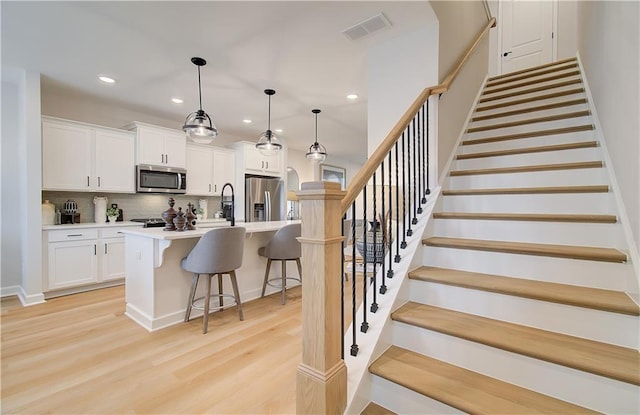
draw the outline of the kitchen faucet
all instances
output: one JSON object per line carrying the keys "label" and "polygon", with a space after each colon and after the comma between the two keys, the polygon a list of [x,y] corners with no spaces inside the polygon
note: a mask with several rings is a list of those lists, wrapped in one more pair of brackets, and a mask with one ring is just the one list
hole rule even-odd
{"label": "kitchen faucet", "polygon": [[224,192],[226,187],[229,186],[231,189],[231,226],[235,226],[235,211],[234,204],[235,206],[234,190],[233,185],[230,183],[226,183],[222,186],[220,197],[221,195],[221,209],[223,209],[224,205]]}

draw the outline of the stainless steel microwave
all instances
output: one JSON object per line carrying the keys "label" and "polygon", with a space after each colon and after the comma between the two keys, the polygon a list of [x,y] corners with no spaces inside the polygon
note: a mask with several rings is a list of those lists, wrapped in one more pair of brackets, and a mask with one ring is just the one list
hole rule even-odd
{"label": "stainless steel microwave", "polygon": [[186,192],[186,169],[172,167],[148,165],[138,165],[136,169],[136,185],[137,192],[146,193],[160,193],[183,194]]}

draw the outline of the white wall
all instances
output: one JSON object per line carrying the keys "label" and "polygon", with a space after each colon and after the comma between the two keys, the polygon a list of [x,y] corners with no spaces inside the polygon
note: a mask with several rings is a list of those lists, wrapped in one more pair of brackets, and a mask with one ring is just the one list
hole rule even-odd
{"label": "white wall", "polygon": [[604,139],[609,153],[626,212],[630,222],[636,247],[640,247],[640,167],[640,83],[639,79],[640,67],[640,2],[598,1],[600,2],[579,2],[577,9],[578,20],[577,29],[578,48],[600,122],[602,126]]}
{"label": "white wall", "polygon": [[557,39],[557,59],[560,60],[576,56],[577,48],[577,1],[573,0],[563,0],[558,2],[558,15],[557,22],[558,25],[556,33]]}
{"label": "white wall", "polygon": [[428,26],[411,33],[405,34],[379,45],[373,46],[368,49],[367,75],[368,95],[368,155],[373,152],[424,88],[438,84],[438,29],[436,17],[431,10],[430,22]]}
{"label": "white wall", "polygon": [[[24,304],[33,304],[43,301],[42,289],[41,214],[41,165],[40,102],[40,73],[8,68],[2,68],[3,86],[8,85],[7,96],[4,90],[2,99],[3,109],[2,119],[3,123],[2,137],[3,145],[3,157],[15,157],[14,162],[2,163],[2,181],[14,180],[18,186],[10,185],[5,189],[4,182],[2,189],[2,203],[7,210],[3,209],[4,217],[9,217],[13,224],[2,224],[3,288],[5,287],[4,270],[13,273],[18,269],[21,286],[18,295]],[[8,256],[6,243],[13,244],[12,253],[16,258]],[[12,274],[6,284],[14,284],[16,276]],[[12,119],[6,119],[5,112],[16,117]],[[5,122],[9,124],[7,131],[4,126]],[[14,108],[5,111],[5,106]],[[15,261],[19,261],[19,268]],[[8,134],[5,138],[5,130]]]}

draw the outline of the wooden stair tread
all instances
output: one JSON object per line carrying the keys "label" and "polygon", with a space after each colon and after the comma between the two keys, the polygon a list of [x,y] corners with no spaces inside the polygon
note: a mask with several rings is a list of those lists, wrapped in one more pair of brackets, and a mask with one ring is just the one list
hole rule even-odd
{"label": "wooden stair tread", "polygon": [[579,69],[574,71],[561,73],[550,76],[543,78],[521,82],[516,84],[494,88],[497,85],[487,85],[483,91],[482,95],[490,94],[494,93],[501,92],[511,89],[524,87],[535,84],[557,80],[563,78],[580,75]]}
{"label": "wooden stair tread", "polygon": [[585,104],[588,102],[585,98],[581,98],[557,103],[535,106],[524,108],[517,110],[508,111],[484,116],[479,116],[471,118],[471,122],[483,121],[485,120],[504,117],[534,112],[560,108],[570,106]]}
{"label": "wooden stair tread", "polygon": [[511,384],[411,351],[396,346],[392,346],[368,367],[371,373],[467,413],[480,414],[518,414],[551,413],[561,414],[594,413],[587,409]]}
{"label": "wooden stair tread", "polygon": [[460,154],[455,157],[458,160],[503,156],[534,153],[569,150],[598,147],[598,141],[587,141],[585,142],[580,142],[552,145],[520,148],[487,152],[475,153]]}
{"label": "wooden stair tread", "polygon": [[[491,77],[488,79],[488,83],[496,80],[503,79],[516,75],[535,72],[541,69],[559,66],[566,63],[572,62],[576,62],[576,57],[565,59],[532,67],[531,67],[516,71]],[[558,68],[554,70],[559,70]]]}
{"label": "wooden stair tread", "polygon": [[610,190],[608,185],[591,185],[587,186],[565,186],[543,187],[506,188],[465,189],[452,190],[448,189],[442,191],[443,196],[491,195],[524,194],[552,194],[575,193],[606,193]]}
{"label": "wooden stair tread", "polygon": [[408,302],[392,314],[393,320],[449,335],[564,366],[635,385],[640,385],[640,355],[637,350],[520,325],[412,302]]}
{"label": "wooden stair tread", "polygon": [[466,132],[471,133],[496,129],[513,127],[531,124],[555,121],[573,118],[589,116],[591,111],[585,110],[583,111],[579,111],[568,113],[554,115],[510,122],[485,126],[468,128]]}
{"label": "wooden stair tread", "polygon": [[373,402],[370,402],[361,413],[361,415],[396,415],[396,413],[391,411],[386,408],[379,405]]}
{"label": "wooden stair tread", "polygon": [[561,170],[581,169],[592,168],[599,168],[603,167],[603,163],[600,161],[590,161],[586,162],[559,163],[551,164],[531,165],[510,167],[492,168],[480,169],[458,170],[450,171],[450,176],[454,177],[461,176],[475,175],[494,174],[519,173],[528,172],[550,171]]}
{"label": "wooden stair tread", "polygon": [[546,214],[524,213],[491,213],[469,212],[436,212],[432,215],[436,219],[460,219],[483,220],[529,221],[544,222],[568,222],[591,223],[616,223],[618,218],[614,215],[594,214]]}
{"label": "wooden stair tread", "polygon": [[433,267],[424,266],[409,273],[409,278],[417,280],[438,283],[526,298],[622,314],[640,316],[640,307],[624,292],[563,284],[471,272]]}
{"label": "wooden stair tread", "polygon": [[538,92],[545,91],[549,90],[582,83],[582,79],[576,79],[537,87],[524,90],[511,92],[489,97],[480,98],[478,102],[481,103],[489,102],[528,94]]}
{"label": "wooden stair tread", "polygon": [[516,254],[554,257],[609,262],[622,263],[627,261],[627,257],[625,253],[613,248],[609,248],[563,245],[487,240],[457,238],[437,237],[423,238],[423,244],[429,246],[441,247],[459,249],[465,249]]}
{"label": "wooden stair tread", "polygon": [[523,80],[529,78],[550,74],[556,72],[578,68],[578,64],[575,62],[571,63],[568,63],[561,66],[554,67],[546,69],[539,69],[535,72],[527,73],[519,75],[515,74],[505,74],[503,79],[497,78],[492,79],[494,80],[489,79],[484,87],[488,88],[509,83]]}
{"label": "wooden stair tread", "polygon": [[498,136],[488,137],[475,139],[463,140],[461,145],[473,145],[491,143],[511,140],[529,138],[547,136],[551,135],[566,134],[577,132],[594,130],[594,126],[590,124],[584,125],[558,128],[520,133]]}
{"label": "wooden stair tread", "polygon": [[485,106],[481,107],[476,107],[475,111],[479,112],[516,105],[527,103],[554,98],[577,94],[585,92],[584,88],[576,88],[571,90],[561,91],[522,99],[499,103]]}

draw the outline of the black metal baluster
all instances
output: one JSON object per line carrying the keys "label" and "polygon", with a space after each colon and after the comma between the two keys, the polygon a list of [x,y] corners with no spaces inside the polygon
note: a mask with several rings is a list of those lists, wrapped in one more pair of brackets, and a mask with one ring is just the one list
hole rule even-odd
{"label": "black metal baluster", "polygon": [[405,249],[407,245],[406,238],[407,231],[406,228],[406,173],[406,164],[405,157],[406,153],[405,148],[405,132],[403,131],[401,143],[402,145],[402,225],[403,229],[402,234],[403,239],[400,245],[400,248]]}
{"label": "black metal baluster", "polygon": [[350,356],[357,356],[359,349],[356,340],[357,331],[356,333],[356,293],[357,289],[356,284],[356,218],[356,202],[354,201],[352,205],[352,242],[353,240],[352,249],[352,288],[352,344],[350,348]]}
{"label": "black metal baluster", "polygon": [[377,298],[377,264],[378,260],[377,249],[377,236],[379,223],[378,225],[377,221],[378,217],[377,212],[377,191],[376,187],[377,183],[376,178],[376,174],[374,171],[373,176],[373,223],[373,238],[372,242],[373,260],[373,267],[372,278],[373,286],[372,303],[370,309],[373,314],[378,310]]}
{"label": "black metal baluster", "polygon": [[385,203],[385,163],[383,158],[381,165],[381,193],[381,218],[382,218],[380,226],[383,237],[381,239],[382,247],[381,251],[382,257],[381,261],[382,265],[382,280],[381,285],[379,290],[380,294],[385,294],[387,289],[385,278],[386,274],[386,269],[385,254],[387,251],[386,247],[388,235],[387,230],[387,213]]}
{"label": "black metal baluster", "polygon": [[[342,246],[341,255],[341,272],[340,276],[341,282],[341,339],[341,358],[344,359],[344,350],[345,346],[344,342],[345,328],[345,271],[345,252],[345,240],[343,239],[341,246]],[[342,219],[342,226],[341,233],[343,237],[345,237],[344,221],[346,218],[345,214]]]}
{"label": "black metal baluster", "polygon": [[393,212],[392,201],[392,171],[391,173],[392,154],[389,150],[388,157],[388,162],[389,166],[388,171],[388,177],[390,189],[389,190],[389,226],[387,236],[388,234],[389,254],[389,268],[387,272],[387,277],[392,279],[394,272],[393,273],[392,262],[393,251],[392,238],[393,240],[392,229]]}
{"label": "black metal baluster", "polygon": [[408,193],[407,197],[408,205],[408,215],[406,216],[406,220],[408,223],[408,227],[406,235],[409,237],[413,235],[412,224],[412,217],[411,219],[412,211],[412,202],[411,185],[412,187],[411,178],[411,123],[407,127],[407,137],[406,135],[407,143],[407,153],[408,157],[407,162],[407,183]]}
{"label": "black metal baluster", "polygon": [[368,248],[368,241],[366,228],[367,224],[367,186],[365,185],[362,190],[363,194],[363,247],[364,245],[363,254],[363,282],[362,301],[363,319],[360,330],[361,332],[366,333],[369,327],[367,320],[367,282],[368,254],[367,256]]}
{"label": "black metal baluster", "polygon": [[422,139],[423,135],[421,110],[417,111],[418,123],[418,151],[418,188],[420,192],[417,196],[420,200],[419,206],[417,211],[418,215],[423,213],[422,204],[426,202],[423,197],[419,197],[422,194],[424,182],[424,159],[423,154],[421,150],[422,146]]}
{"label": "black metal baluster", "polygon": [[[430,186],[429,177],[430,162],[429,155],[429,112],[428,99],[422,108],[426,108],[426,114],[424,120],[426,124],[425,129],[425,145],[426,151],[425,155],[426,159],[426,188],[425,195],[431,194],[429,186]],[[426,204],[426,197],[425,199],[424,199]]]}
{"label": "black metal baluster", "polygon": [[417,178],[416,174],[417,168],[416,144],[417,140],[416,135],[416,125],[417,117],[415,114],[412,120],[413,142],[413,195],[413,213],[412,224],[416,225],[418,221],[417,218],[417,207],[419,198],[417,192]]}
{"label": "black metal baluster", "polygon": [[400,228],[399,201],[399,169],[398,144],[396,141],[395,148],[395,161],[396,195],[396,248],[395,262],[399,263],[401,259],[400,252],[400,243],[399,232]]}

